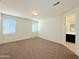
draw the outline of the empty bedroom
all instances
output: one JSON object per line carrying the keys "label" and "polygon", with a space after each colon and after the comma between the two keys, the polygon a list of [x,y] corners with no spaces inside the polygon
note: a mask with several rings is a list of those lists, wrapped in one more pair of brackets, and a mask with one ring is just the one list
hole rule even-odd
{"label": "empty bedroom", "polygon": [[0,59],[79,59],[79,0],[0,0]]}

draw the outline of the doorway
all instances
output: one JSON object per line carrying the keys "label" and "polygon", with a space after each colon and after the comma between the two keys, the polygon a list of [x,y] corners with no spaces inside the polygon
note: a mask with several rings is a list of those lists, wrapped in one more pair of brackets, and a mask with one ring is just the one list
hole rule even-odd
{"label": "doorway", "polygon": [[75,15],[74,14],[66,16],[66,45],[70,50],[74,52],[75,50],[75,33],[76,35],[75,30]]}

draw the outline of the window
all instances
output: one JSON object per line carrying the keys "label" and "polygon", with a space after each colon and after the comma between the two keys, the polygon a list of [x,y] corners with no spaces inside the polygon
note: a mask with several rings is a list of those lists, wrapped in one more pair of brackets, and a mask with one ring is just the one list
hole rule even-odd
{"label": "window", "polygon": [[32,22],[32,32],[37,32],[38,30],[38,23],[36,22]]}
{"label": "window", "polygon": [[3,34],[7,34],[14,33],[16,30],[16,21],[11,19],[4,19],[3,22]]}

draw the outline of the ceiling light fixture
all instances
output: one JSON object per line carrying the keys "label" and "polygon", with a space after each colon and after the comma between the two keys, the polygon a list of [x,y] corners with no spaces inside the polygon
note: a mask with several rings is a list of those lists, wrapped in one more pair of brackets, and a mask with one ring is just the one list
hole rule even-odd
{"label": "ceiling light fixture", "polygon": [[37,16],[38,16],[38,11],[37,10],[33,10],[32,13],[32,15]]}

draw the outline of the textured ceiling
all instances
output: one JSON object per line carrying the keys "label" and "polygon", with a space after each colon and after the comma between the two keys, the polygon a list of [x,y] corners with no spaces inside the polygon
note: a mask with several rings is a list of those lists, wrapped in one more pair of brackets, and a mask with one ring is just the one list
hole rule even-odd
{"label": "textured ceiling", "polygon": [[[55,16],[59,15],[69,10],[78,6],[79,4],[79,0],[0,0],[0,11],[4,13],[13,15],[26,18],[51,18]],[[33,16],[32,13],[33,10],[37,10],[39,15],[37,16]],[[54,2],[55,4],[56,2],[60,2],[60,4],[56,6],[53,6]]]}

